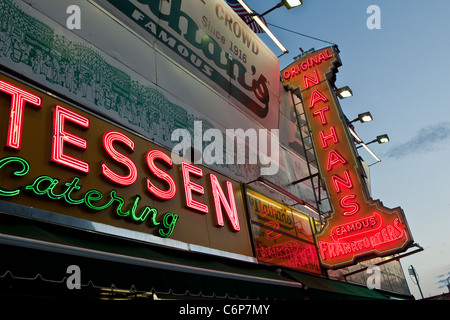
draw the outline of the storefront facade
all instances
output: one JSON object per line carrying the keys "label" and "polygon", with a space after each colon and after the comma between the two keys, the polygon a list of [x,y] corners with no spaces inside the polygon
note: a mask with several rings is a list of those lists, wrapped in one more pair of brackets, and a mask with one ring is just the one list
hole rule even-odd
{"label": "storefront facade", "polygon": [[[359,201],[366,193],[335,195],[327,184],[326,191],[317,191],[311,176],[326,178],[316,141],[309,146],[301,136],[305,125],[314,123],[308,116],[299,117],[299,111],[309,98],[285,89],[280,79],[279,60],[223,1],[122,1],[104,0],[84,2],[69,12],[70,2],[2,0],[0,4],[0,112],[1,126],[0,182],[1,245],[8,262],[2,265],[3,296],[38,295],[83,296],[96,299],[106,294],[131,298],[141,295],[147,297],[245,299],[388,299],[389,295],[360,286],[330,279],[327,269],[340,269],[373,255],[382,257],[407,250],[413,241],[403,215],[398,211],[392,221],[379,215],[359,218],[352,223],[374,222],[379,235],[356,232],[372,238],[370,250],[349,250],[356,255],[338,254],[339,238],[333,245],[326,235],[331,228],[336,235],[332,209],[340,203],[345,210],[365,206]],[[316,146],[317,164],[310,165],[307,147]],[[345,162],[336,155],[327,162],[334,168]],[[313,100],[318,103],[333,99],[318,93]],[[74,27],[77,9],[81,14],[81,24]],[[398,295],[409,298],[408,289]],[[341,152],[347,164],[351,157]],[[341,178],[339,186],[350,185]]]}

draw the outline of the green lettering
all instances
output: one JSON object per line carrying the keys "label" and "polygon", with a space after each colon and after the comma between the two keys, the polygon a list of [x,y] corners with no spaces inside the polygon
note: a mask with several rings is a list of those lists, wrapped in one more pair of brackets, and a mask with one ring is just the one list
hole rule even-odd
{"label": "green lettering", "polygon": [[[163,237],[169,237],[173,232],[179,217],[178,215],[170,212],[165,213],[165,214],[160,222],[156,221],[158,213],[156,208],[145,206],[139,216],[136,212],[141,196],[137,195],[136,196],[128,211],[123,212],[123,207],[125,203],[124,199],[117,195],[116,190],[110,190],[110,199],[102,205],[93,204],[103,199],[103,194],[98,190],[93,189],[86,192],[82,199],[72,199],[72,193],[81,190],[82,186],[78,185],[80,178],[74,177],[71,181],[64,184],[66,188],[60,193],[55,193],[54,188],[59,184],[60,180],[46,175],[42,175],[34,179],[31,184],[25,186],[23,190],[28,190],[39,196],[45,195],[52,200],[56,200],[63,199],[67,204],[74,205],[79,205],[83,203],[90,209],[98,211],[104,210],[111,206],[114,202],[117,202],[116,214],[121,217],[128,217],[137,222],[143,222],[150,217],[150,223],[154,226],[159,226],[158,234]],[[0,170],[9,165],[19,165],[20,169],[13,170],[12,175],[18,177],[24,176],[30,172],[30,165],[25,159],[18,157],[5,157],[0,160]],[[22,188],[11,190],[7,190],[0,188],[0,196],[7,197],[11,197],[20,194]]]}
{"label": "green lettering", "polygon": [[151,223],[155,226],[159,225],[160,223],[155,221],[158,212],[157,211],[155,208],[151,208],[147,206],[145,206],[140,216],[136,216],[135,211],[132,211],[132,212],[131,216],[134,221],[138,221],[142,222],[146,220],[149,214],[152,213]]}
{"label": "green lettering", "polygon": [[[20,165],[21,169],[13,172],[13,175],[18,177],[27,175],[29,173],[30,167],[29,163],[24,159],[19,157],[5,157],[0,160],[0,169],[9,164],[16,163]],[[21,192],[20,188],[13,190],[5,190],[0,188],[0,196],[9,197],[15,196],[19,194]]]}
{"label": "green lettering", "polygon": [[[179,217],[177,214],[174,214],[170,212],[167,212],[164,216],[162,220],[162,223],[163,227],[161,227],[158,231],[159,235],[163,237],[168,237],[172,234],[176,224]],[[168,230],[164,230],[165,227]]]}
{"label": "green lettering", "polygon": [[52,199],[58,199],[63,197],[59,195],[55,195],[52,190],[58,184],[59,180],[60,179],[53,178],[49,176],[43,175],[38,177],[34,180],[32,184],[26,186],[24,190],[29,190],[33,191],[36,195],[47,195]]}
{"label": "green lettering", "polygon": [[123,198],[116,195],[116,191],[114,190],[113,189],[110,193],[111,199],[112,199],[118,202],[118,204],[116,208],[116,213],[118,216],[125,217],[130,215],[130,211],[135,211],[140,197],[138,195],[136,198],[130,209],[128,211],[124,212],[122,210],[123,207],[125,202]]}
{"label": "green lettering", "polygon": [[[111,198],[109,202],[102,206],[97,206],[93,204],[92,203],[93,200],[95,202],[100,200],[103,198],[103,194],[99,191],[94,189],[87,191],[84,197],[84,202],[88,208],[99,211],[105,209],[111,205],[114,201],[115,200]],[[115,193],[114,189],[111,193],[114,191]]]}
{"label": "green lettering", "polygon": [[76,205],[84,203],[84,199],[80,199],[78,200],[72,199],[71,194],[75,189],[77,191],[81,189],[81,186],[78,186],[77,183],[78,183],[80,179],[78,177],[74,177],[71,183],[65,183],[65,186],[67,186],[67,190],[63,193],[63,196],[65,200],[68,204],[71,204]]}

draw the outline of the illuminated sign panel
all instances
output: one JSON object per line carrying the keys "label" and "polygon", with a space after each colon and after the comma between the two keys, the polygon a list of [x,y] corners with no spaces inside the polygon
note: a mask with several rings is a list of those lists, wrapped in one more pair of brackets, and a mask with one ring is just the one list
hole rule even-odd
{"label": "illuminated sign panel", "polygon": [[320,172],[328,191],[332,208],[331,214],[324,228],[316,237],[321,263],[328,268],[337,268],[353,264],[359,259],[373,255],[383,256],[405,251],[413,241],[405,218],[401,208],[390,209],[383,206],[380,201],[372,200],[363,181],[360,163],[336,96],[333,90],[333,83],[337,68],[341,65],[337,47],[329,47],[321,50],[304,54],[297,60],[282,71],[282,78],[285,86],[299,95],[302,101],[312,136]]}
{"label": "illuminated sign panel", "polygon": [[294,209],[271,199],[251,189],[246,188],[246,192],[255,249],[257,259],[262,262],[270,264],[278,265],[302,271],[321,275],[321,271],[313,236],[310,218]]}
{"label": "illuminated sign panel", "polygon": [[244,203],[240,184],[206,168],[184,162],[179,166],[172,163],[170,152],[145,139],[16,80],[0,74],[0,135],[3,146],[0,150],[0,206],[4,212],[9,212],[4,208],[14,208],[11,213],[25,214],[27,208],[36,208],[31,217],[78,227],[73,221],[86,221],[109,227],[107,232],[131,238],[143,236],[157,243],[166,243],[161,238],[169,238],[180,242],[251,257],[252,253],[249,231],[241,226],[247,225]]}

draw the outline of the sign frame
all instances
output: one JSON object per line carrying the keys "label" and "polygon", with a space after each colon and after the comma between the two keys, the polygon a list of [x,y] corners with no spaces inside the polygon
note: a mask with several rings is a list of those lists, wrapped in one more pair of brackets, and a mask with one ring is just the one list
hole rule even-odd
{"label": "sign frame", "polygon": [[[316,229],[314,225],[314,218],[289,205],[274,199],[255,188],[247,185],[243,185],[243,191],[245,199],[246,210],[248,214],[248,226],[251,236],[254,255],[259,262],[267,265],[284,267],[289,269],[319,276],[323,276],[323,271],[319,261],[315,237]],[[259,219],[255,219],[255,215],[261,218],[257,213],[252,210],[249,197],[253,193],[258,196],[252,195],[263,202],[267,201],[278,207],[291,210],[292,221],[292,225],[289,229],[289,223],[282,223],[291,219],[281,212],[272,213],[274,215],[279,215],[278,219],[280,223],[277,223],[276,219],[265,218]],[[306,235],[301,238],[298,234],[298,218],[295,218],[295,212],[308,219],[308,224],[310,235]],[[269,243],[275,244],[273,248],[264,245],[261,241],[262,238]],[[255,232],[266,232],[264,237],[258,237]],[[271,214],[272,207],[268,209],[266,217]],[[257,242],[261,242],[261,247],[257,247]],[[270,254],[276,252],[273,250],[279,250],[272,256]],[[300,248],[299,245],[306,245]],[[255,199],[255,207],[257,206]]]}
{"label": "sign frame", "polygon": [[309,51],[300,55],[298,59],[280,72],[284,86],[301,99],[312,138],[320,174],[330,196],[331,211],[322,230],[315,236],[322,265],[327,268],[336,269],[355,264],[359,261],[376,256],[382,257],[405,251],[412,245],[413,239],[402,209],[399,207],[392,209],[386,207],[378,200],[372,199],[363,176],[363,169],[352,138],[348,129],[348,124],[337,98],[334,84],[338,68],[342,65],[337,45],[314,51]]}
{"label": "sign frame", "polygon": [[[3,177],[11,175],[11,179],[2,179],[0,205],[1,212],[35,220],[121,237],[133,241],[143,242],[172,248],[215,255],[254,263],[256,259],[252,255],[251,239],[247,228],[238,231],[228,215],[227,208],[223,207],[220,218],[214,211],[216,207],[212,192],[219,194],[221,204],[226,205],[223,201],[231,200],[229,192],[233,187],[240,221],[243,226],[247,225],[244,199],[242,193],[242,184],[229,178],[202,166],[204,177],[200,179],[190,172],[190,180],[195,188],[203,183],[205,194],[194,193],[194,198],[207,204],[210,209],[209,214],[197,213],[186,203],[181,166],[172,169],[171,173],[179,186],[178,197],[166,202],[156,196],[140,202],[143,196],[150,196],[143,180],[127,186],[121,186],[109,178],[99,175],[103,168],[108,166],[118,173],[127,171],[124,162],[120,163],[112,157],[107,157],[109,151],[96,148],[105,144],[100,135],[107,127],[132,138],[138,147],[146,148],[150,147],[170,155],[170,150],[153,143],[148,139],[118,124],[22,79],[2,71],[1,76],[2,81],[14,85],[18,90],[22,88],[32,95],[41,97],[41,107],[33,108],[31,104],[25,101],[22,145],[18,144],[2,147],[0,160]],[[72,144],[67,140],[62,154],[69,158],[89,161],[91,165],[90,172],[82,172],[63,163],[56,163],[52,158],[52,145],[57,137],[54,128],[58,107],[73,111],[92,120],[91,128],[84,128],[78,124],[66,122],[66,137],[77,137],[79,142],[86,138],[90,146],[83,150],[81,145]],[[210,239],[206,245],[204,241],[197,241],[197,236],[191,239],[176,236],[171,238],[166,229],[159,233],[159,228],[165,226],[163,212],[175,212],[172,217],[188,211],[192,212],[191,219],[184,217],[188,229],[198,223],[205,228],[221,230],[230,234],[236,243],[229,239],[230,246],[221,246],[221,236],[216,235],[217,239]],[[11,115],[12,99],[10,94],[0,90],[1,99],[9,105],[2,105],[1,113],[5,114],[4,123],[8,122],[7,114]],[[135,160],[146,161],[142,155],[133,158],[127,146],[117,139],[113,148]],[[158,188],[167,189],[166,183],[150,173],[150,178]],[[3,137],[10,137],[8,126],[2,126],[0,132]],[[40,152],[29,147],[34,146],[40,141],[44,141]],[[36,134],[28,124],[33,122],[38,125],[35,130],[46,129]],[[151,210],[146,220],[138,221],[146,209]],[[86,199],[95,205],[89,213]],[[90,149],[100,157],[94,158],[88,154]],[[153,214],[151,207],[159,209],[159,214]],[[164,170],[164,163],[158,161],[157,166]],[[172,211],[174,207],[179,207],[180,212]],[[240,242],[237,238],[247,242],[247,246]],[[89,140],[97,135],[98,141]],[[104,199],[100,199],[100,192],[103,193]],[[172,224],[180,224],[180,219]],[[97,219],[98,213],[104,216]],[[211,180],[211,185],[204,183]],[[44,172],[40,168],[48,168]],[[112,201],[113,205],[105,205]],[[175,225],[172,230],[177,231]]]}

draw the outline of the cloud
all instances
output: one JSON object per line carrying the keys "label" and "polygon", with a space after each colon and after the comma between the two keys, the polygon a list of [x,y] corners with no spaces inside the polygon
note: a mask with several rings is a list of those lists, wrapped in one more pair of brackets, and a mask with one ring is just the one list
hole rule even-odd
{"label": "cloud", "polygon": [[438,144],[439,143],[449,138],[450,138],[450,122],[441,123],[432,125],[420,129],[416,135],[408,141],[402,144],[398,145],[392,147],[387,151],[386,156],[390,158],[400,158],[418,153],[418,152],[423,153],[423,152],[435,150]]}

